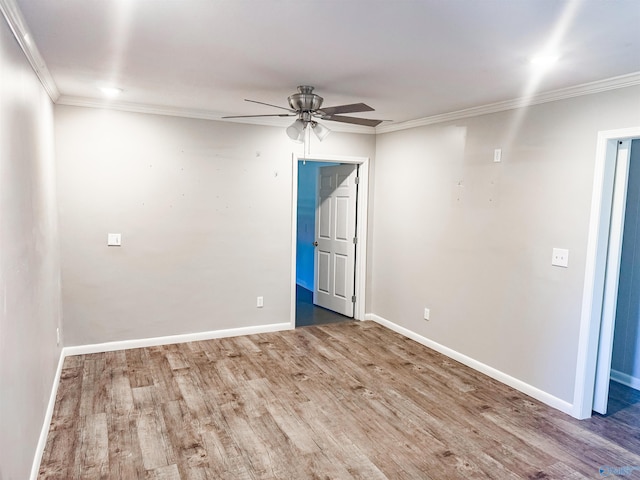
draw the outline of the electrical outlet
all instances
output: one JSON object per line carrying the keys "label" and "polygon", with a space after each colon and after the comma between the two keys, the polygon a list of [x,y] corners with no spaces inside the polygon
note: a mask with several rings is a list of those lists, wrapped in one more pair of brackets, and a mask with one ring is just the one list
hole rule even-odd
{"label": "electrical outlet", "polygon": [[56,343],[58,347],[60,344],[60,327],[56,328]]}
{"label": "electrical outlet", "polygon": [[567,249],[553,248],[552,259],[552,265],[567,268],[568,266],[568,258],[569,252]]}
{"label": "electrical outlet", "polygon": [[424,318],[425,320],[429,320],[430,318],[430,312],[429,308],[424,308]]}
{"label": "electrical outlet", "polygon": [[494,162],[497,163],[501,162],[502,154],[501,148],[500,150],[499,148],[494,150]]}
{"label": "electrical outlet", "polygon": [[257,299],[257,308],[262,308],[264,305],[263,297],[262,296],[258,296]]}

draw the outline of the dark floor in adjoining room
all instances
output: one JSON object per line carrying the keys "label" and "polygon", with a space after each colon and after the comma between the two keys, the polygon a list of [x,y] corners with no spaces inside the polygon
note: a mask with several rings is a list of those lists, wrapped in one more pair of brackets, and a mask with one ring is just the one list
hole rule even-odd
{"label": "dark floor in adjoining room", "polygon": [[[611,379],[609,392],[607,414],[604,416],[594,412],[594,417],[607,418],[609,422],[613,422],[608,426],[615,425],[625,425],[640,428],[640,391],[612,380]],[[640,440],[640,430],[637,431],[636,437]]]}
{"label": "dark floor in adjoining room", "polygon": [[334,323],[346,321],[353,319],[315,305],[313,303],[313,292],[299,285],[296,285],[296,327]]}

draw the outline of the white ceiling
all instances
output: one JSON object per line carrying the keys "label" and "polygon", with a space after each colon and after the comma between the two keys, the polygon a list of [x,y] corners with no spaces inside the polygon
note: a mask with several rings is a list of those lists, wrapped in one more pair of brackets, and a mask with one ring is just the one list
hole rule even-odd
{"label": "white ceiling", "polygon": [[[117,102],[206,112],[210,116],[281,113],[272,108],[242,101],[246,98],[286,106],[286,98],[301,84],[313,85],[326,106],[363,101],[377,110],[360,116],[402,122],[640,72],[640,0],[594,0],[572,1],[540,0],[97,0],[14,0],[61,94],[62,104],[102,97],[96,85],[113,84],[124,90]],[[536,75],[528,59],[545,48],[557,51],[561,58],[545,75]]]}

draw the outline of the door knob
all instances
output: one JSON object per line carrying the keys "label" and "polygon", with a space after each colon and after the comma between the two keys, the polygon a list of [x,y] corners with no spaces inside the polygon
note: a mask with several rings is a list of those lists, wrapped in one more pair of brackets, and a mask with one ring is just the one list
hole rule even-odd
{"label": "door knob", "polygon": [[318,246],[318,242],[316,241],[314,241],[313,244],[313,246],[317,247]]}

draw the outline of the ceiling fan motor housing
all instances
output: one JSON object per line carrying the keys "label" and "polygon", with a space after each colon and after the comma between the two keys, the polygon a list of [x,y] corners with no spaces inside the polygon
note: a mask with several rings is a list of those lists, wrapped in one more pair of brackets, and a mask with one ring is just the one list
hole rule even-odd
{"label": "ceiling fan motor housing", "polygon": [[288,101],[291,108],[299,112],[314,112],[320,109],[324,98],[312,93],[314,87],[308,86],[298,86],[298,93],[292,95],[288,97]]}

